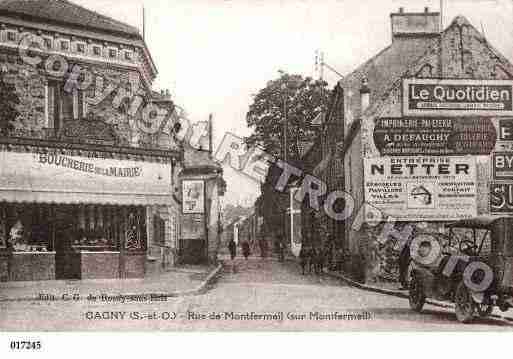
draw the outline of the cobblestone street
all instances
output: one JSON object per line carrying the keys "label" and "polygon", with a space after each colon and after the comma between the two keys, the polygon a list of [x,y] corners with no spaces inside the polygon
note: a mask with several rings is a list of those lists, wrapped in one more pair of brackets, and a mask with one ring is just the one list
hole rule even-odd
{"label": "cobblestone street", "polygon": [[[0,329],[5,330],[200,330],[393,330],[512,330],[511,323],[496,319],[478,319],[473,324],[463,325],[458,323],[452,311],[427,305],[421,314],[414,313],[409,309],[408,300],[380,294],[371,293],[343,285],[338,280],[314,275],[301,276],[298,266],[291,262],[280,263],[274,259],[251,258],[247,261],[236,258],[236,272],[227,264],[220,280],[203,295],[170,298],[162,302],[114,303],[81,301],[77,302],[60,302],[25,301],[0,303]],[[321,316],[338,311],[338,315],[370,313],[370,319],[360,320],[325,319]],[[237,316],[248,312],[260,315],[283,312],[283,320],[269,318],[248,320]],[[318,315],[317,320],[311,317],[311,312]],[[120,293],[108,292],[112,297]]]}

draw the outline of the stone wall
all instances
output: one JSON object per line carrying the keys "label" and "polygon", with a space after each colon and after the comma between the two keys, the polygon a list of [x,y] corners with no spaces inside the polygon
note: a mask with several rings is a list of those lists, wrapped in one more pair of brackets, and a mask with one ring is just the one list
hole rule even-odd
{"label": "stone wall", "polygon": [[[164,101],[154,102],[151,90],[144,87],[139,74],[133,70],[116,68],[109,64],[92,64],[69,60],[70,69],[77,63],[84,73],[90,73],[92,82],[83,93],[84,98],[95,99],[92,104],[87,101],[86,109],[97,118],[113,125],[121,145],[127,146],[169,149],[178,149],[178,145],[172,138],[172,125],[169,117],[152,112],[151,118],[160,120],[166,117],[168,122],[155,132],[141,131],[144,108],[150,109],[151,104],[159,107],[160,111],[167,111],[170,115],[174,109],[171,101]],[[37,137],[41,130],[49,126],[46,119],[52,119],[54,110],[49,101],[45,100],[45,90],[49,80],[54,78],[49,76],[43,65],[33,66],[24,62],[17,53],[0,47],[0,68],[3,72],[6,82],[14,84],[21,103],[17,106],[20,115],[13,122],[14,128],[26,134],[32,130]],[[68,79],[66,75],[58,79],[63,83]]]}

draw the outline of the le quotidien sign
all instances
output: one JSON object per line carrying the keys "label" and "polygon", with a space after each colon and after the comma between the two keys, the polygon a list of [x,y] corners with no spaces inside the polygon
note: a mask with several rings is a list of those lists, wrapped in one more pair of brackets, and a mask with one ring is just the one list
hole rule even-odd
{"label": "le quotidien sign", "polygon": [[442,115],[447,116],[482,115],[487,116],[506,116],[513,115],[513,81],[505,80],[481,80],[459,79],[404,79],[403,84],[403,116],[424,116],[428,115],[438,116]]}

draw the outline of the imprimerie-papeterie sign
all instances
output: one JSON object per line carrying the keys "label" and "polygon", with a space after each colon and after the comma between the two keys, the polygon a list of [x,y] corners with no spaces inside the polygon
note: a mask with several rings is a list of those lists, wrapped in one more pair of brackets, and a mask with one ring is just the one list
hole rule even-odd
{"label": "imprimerie-papeterie sign", "polygon": [[445,117],[415,117],[393,118],[380,118],[376,120],[373,135],[375,144],[381,155],[385,156],[444,155],[489,155],[496,145],[497,134],[494,125],[489,117]]}
{"label": "imprimerie-papeterie sign", "polygon": [[513,81],[507,80],[484,80],[462,79],[403,79],[403,116],[460,116],[473,115],[496,116],[506,116],[513,115]]}

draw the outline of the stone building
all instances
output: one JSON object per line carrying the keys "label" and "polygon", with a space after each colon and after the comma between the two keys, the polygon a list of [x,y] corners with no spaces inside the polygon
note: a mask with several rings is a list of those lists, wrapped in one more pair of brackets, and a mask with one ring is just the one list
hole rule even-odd
{"label": "stone building", "polygon": [[18,101],[12,101],[18,114],[13,118],[1,118],[3,131],[0,138],[0,277],[4,280],[27,280],[61,278],[138,277],[173,264],[176,260],[180,219],[180,205],[173,190],[177,186],[178,174],[176,168],[182,160],[183,150],[174,135],[175,129],[172,119],[174,106],[168,93],[152,91],[152,83],[158,73],[146,43],[136,28],[63,0],[8,0],[0,2],[0,66],[2,79]]}
{"label": "stone building", "polygon": [[[495,160],[498,156],[506,156],[511,147],[508,135],[511,122],[511,80],[513,76],[513,65],[495,49],[482,34],[463,17],[456,17],[446,29],[440,29],[440,14],[431,12],[407,13],[402,10],[391,15],[392,43],[343,79],[337,84],[344,90],[345,108],[343,118],[345,135],[343,144],[336,153],[343,161],[345,178],[344,187],[354,200],[356,209],[346,222],[344,244],[345,248],[351,255],[351,263],[347,267],[355,279],[363,281],[396,276],[395,260],[385,253],[392,253],[398,232],[411,230],[410,235],[422,231],[443,231],[446,221],[482,215],[491,215],[512,213],[507,197],[512,182],[508,176],[499,177]],[[394,223],[393,231],[384,227],[385,218]],[[383,236],[388,242],[384,244],[376,239]]]}

